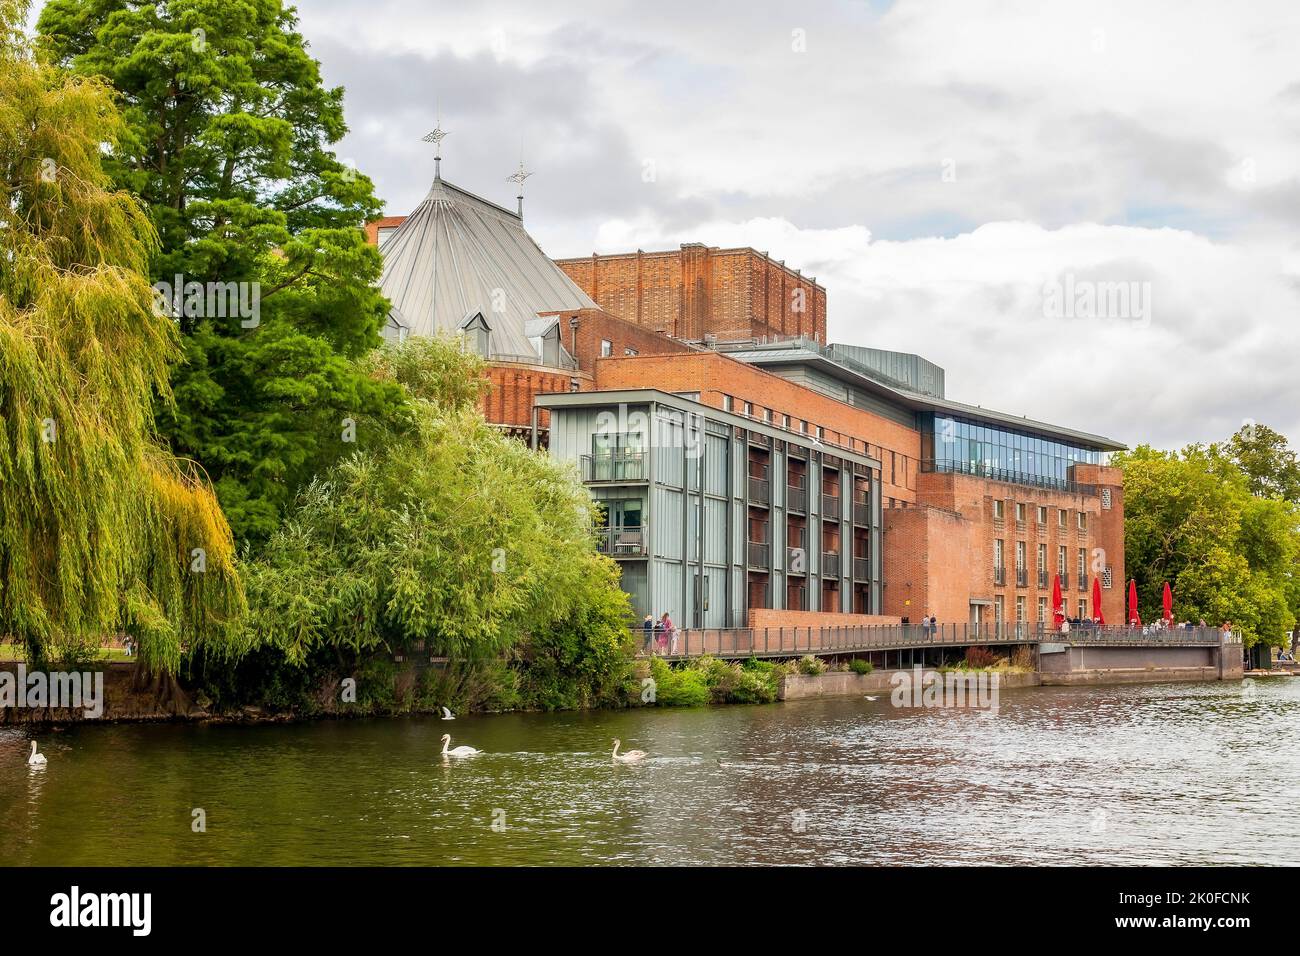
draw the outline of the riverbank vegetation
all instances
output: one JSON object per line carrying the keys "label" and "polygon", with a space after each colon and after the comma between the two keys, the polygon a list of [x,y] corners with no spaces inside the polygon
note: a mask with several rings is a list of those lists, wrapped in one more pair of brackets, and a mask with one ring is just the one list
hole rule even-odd
{"label": "riverbank vegetation", "polygon": [[1247,643],[1282,644],[1300,614],[1300,464],[1283,436],[1264,425],[1247,424],[1224,443],[1190,445],[1180,452],[1155,450],[1146,444],[1111,459],[1124,473],[1127,573],[1137,581],[1141,615],[1146,622],[1160,617],[1164,581],[1171,584],[1176,619],[1219,625],[1229,620]]}

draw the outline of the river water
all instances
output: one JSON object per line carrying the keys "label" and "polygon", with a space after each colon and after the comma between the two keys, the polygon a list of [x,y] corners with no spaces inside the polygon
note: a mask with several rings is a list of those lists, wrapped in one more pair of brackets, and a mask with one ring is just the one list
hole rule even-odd
{"label": "river water", "polygon": [[[1275,678],[1253,682],[1006,690],[992,719],[971,710],[895,709],[888,696],[690,710],[655,709],[577,714],[516,714],[441,720],[425,718],[243,726],[89,725],[38,734],[48,766],[30,770],[26,732],[0,729],[0,863],[11,865],[394,864],[1299,864],[1300,844],[1292,813],[1300,798],[1300,679]],[[614,765],[608,753],[616,736],[651,755],[641,765]],[[443,732],[486,753],[451,763],[438,757]],[[193,832],[199,809],[207,831]]]}

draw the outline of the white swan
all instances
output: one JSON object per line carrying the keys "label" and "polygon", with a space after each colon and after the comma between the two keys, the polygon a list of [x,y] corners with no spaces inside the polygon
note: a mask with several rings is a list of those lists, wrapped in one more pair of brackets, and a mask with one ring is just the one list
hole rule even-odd
{"label": "white swan", "polygon": [[878,700],[878,696],[868,695],[864,695],[864,699],[870,701],[874,701]]}
{"label": "white swan", "polygon": [[631,763],[638,762],[644,759],[647,755],[644,751],[638,750],[633,750],[629,751],[624,754],[619,754],[619,749],[622,742],[618,739],[614,739],[613,745],[612,759],[617,762],[624,763]]}
{"label": "white swan", "polygon": [[442,715],[441,719],[446,720],[454,720],[455,718],[454,714],[445,706],[441,706]]}
{"label": "white swan", "polygon": [[464,745],[449,750],[451,738],[450,734],[444,734],[441,738],[444,746],[440,754],[444,756],[461,757],[467,757],[480,754],[483,751]]}
{"label": "white swan", "polygon": [[29,765],[38,766],[42,766],[47,763],[46,756],[37,752],[37,743],[34,739],[31,743],[31,750],[28,762]]}

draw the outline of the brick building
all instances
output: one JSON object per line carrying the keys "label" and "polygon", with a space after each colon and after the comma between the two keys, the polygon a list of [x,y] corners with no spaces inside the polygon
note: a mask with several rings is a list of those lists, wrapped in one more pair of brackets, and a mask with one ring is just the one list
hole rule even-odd
{"label": "brick building", "polygon": [[677,250],[604,255],[555,260],[582,290],[608,312],[636,325],[687,341],[703,343],[802,337],[826,343],[826,290],[811,278],[750,248],[722,249],[689,242]]}
{"label": "brick building", "polygon": [[600,546],[620,563],[638,614],[668,612],[680,623],[696,626],[818,625],[938,617],[942,622],[1027,630],[1052,620],[1052,585],[1059,579],[1066,614],[1122,622],[1124,593],[1123,488],[1118,470],[1105,466],[1105,455],[1124,446],[1101,436],[953,401],[946,397],[944,370],[918,355],[827,342],[827,291],[814,280],[757,251],[686,244],[677,250],[549,260],[523,229],[522,216],[436,178],[429,195],[410,216],[379,219],[367,231],[385,254],[382,288],[393,304],[386,336],[458,333],[489,360],[486,416],[576,465],[606,513]]}

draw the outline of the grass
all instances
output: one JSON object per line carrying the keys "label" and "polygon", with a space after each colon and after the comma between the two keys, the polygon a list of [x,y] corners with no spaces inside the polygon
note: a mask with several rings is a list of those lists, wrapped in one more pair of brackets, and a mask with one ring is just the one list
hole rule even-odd
{"label": "grass", "polygon": [[[105,647],[100,649],[100,653],[96,660],[105,662],[126,661],[135,659],[128,657],[123,649],[119,647]],[[21,661],[26,659],[20,647],[11,644],[0,644],[0,661]]]}

